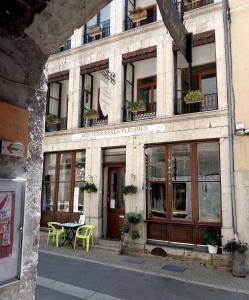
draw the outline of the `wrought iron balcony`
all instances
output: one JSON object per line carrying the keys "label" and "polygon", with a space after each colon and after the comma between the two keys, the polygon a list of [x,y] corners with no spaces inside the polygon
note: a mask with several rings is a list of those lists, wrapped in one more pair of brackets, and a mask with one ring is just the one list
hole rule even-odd
{"label": "wrought iron balcony", "polygon": [[47,132],[51,132],[55,131],[66,130],[67,128],[67,119],[66,117],[64,118],[58,118],[58,120],[56,122],[46,125],[45,130]]}
{"label": "wrought iron balcony", "polygon": [[133,121],[149,119],[157,117],[156,116],[156,103],[155,103],[147,105],[145,111],[133,112],[129,112],[126,108],[126,120],[124,121]]}
{"label": "wrought iron balcony", "polygon": [[87,119],[88,118],[83,119],[83,122],[82,127],[87,127],[100,126],[107,125],[108,123],[108,117],[103,117],[105,118],[101,118]]}
{"label": "wrought iron balcony", "polygon": [[218,97],[217,93],[213,93],[213,94],[204,95],[202,101],[193,103],[185,103],[183,98],[180,98],[176,99],[175,106],[175,114],[185,114],[198,112],[207,111],[217,110],[218,108]]}
{"label": "wrought iron balcony", "polygon": [[85,32],[82,38],[82,44],[86,44],[103,38],[110,36],[110,21],[106,21],[105,23],[100,25],[101,27],[101,34],[96,36],[92,36],[85,31]]}

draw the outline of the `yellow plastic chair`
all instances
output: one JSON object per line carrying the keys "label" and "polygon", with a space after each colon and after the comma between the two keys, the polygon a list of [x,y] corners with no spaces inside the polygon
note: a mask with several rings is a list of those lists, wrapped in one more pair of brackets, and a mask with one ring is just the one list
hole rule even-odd
{"label": "yellow plastic chair", "polygon": [[61,224],[58,222],[48,222],[48,230],[49,228],[47,239],[47,246],[49,242],[50,237],[51,239],[52,237],[52,242],[55,243],[56,241],[56,247],[60,246],[59,245],[59,237],[63,235],[64,240],[65,238],[65,231],[64,227],[57,228],[59,227],[57,226]]}
{"label": "yellow plastic chair", "polygon": [[79,227],[77,229],[74,241],[74,251],[75,249],[77,240],[79,239],[82,240],[82,249],[84,249],[85,245],[85,240],[86,242],[86,249],[87,253],[89,251],[90,241],[93,249],[94,243],[94,241],[93,232],[95,228],[95,226],[93,225],[83,225]]}

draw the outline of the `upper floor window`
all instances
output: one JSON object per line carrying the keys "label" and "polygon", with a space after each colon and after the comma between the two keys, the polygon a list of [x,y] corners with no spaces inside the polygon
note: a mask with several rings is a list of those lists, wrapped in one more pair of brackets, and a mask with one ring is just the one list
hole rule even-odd
{"label": "upper floor window", "polygon": [[84,27],[83,44],[85,44],[106,37],[110,36],[110,12],[111,4],[109,4],[106,6],[95,15]]}
{"label": "upper floor window", "polygon": [[156,21],[157,17],[157,12],[156,1],[152,0],[148,0],[144,1],[140,0],[134,1],[136,0],[126,0],[125,3],[125,13],[124,28],[125,30],[129,30],[134,28],[148,24]]}
{"label": "upper floor window", "polygon": [[57,47],[54,51],[54,54],[58,53],[71,49],[71,38],[69,38],[65,43],[58,48]]}

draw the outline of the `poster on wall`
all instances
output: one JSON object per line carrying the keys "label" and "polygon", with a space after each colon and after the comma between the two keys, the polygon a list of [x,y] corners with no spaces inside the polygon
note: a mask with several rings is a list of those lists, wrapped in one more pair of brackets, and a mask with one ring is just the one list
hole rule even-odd
{"label": "poster on wall", "polygon": [[0,285],[4,285],[17,280],[20,279],[21,262],[22,234],[23,218],[24,204],[25,184],[26,184],[25,180],[19,179],[0,179]]}
{"label": "poster on wall", "polygon": [[8,257],[12,255],[13,245],[14,220],[15,202],[15,192],[13,191],[0,191],[0,259],[4,257]]}

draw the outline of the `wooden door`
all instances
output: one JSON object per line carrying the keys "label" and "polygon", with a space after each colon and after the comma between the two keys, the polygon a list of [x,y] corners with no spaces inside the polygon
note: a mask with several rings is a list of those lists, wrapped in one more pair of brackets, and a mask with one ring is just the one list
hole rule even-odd
{"label": "wooden door", "polygon": [[107,213],[107,236],[110,238],[119,239],[121,238],[120,233],[120,226],[124,223],[125,211],[123,193],[123,188],[125,181],[125,167],[123,166],[121,167],[110,167],[108,173],[108,199],[107,206],[108,204]]}

